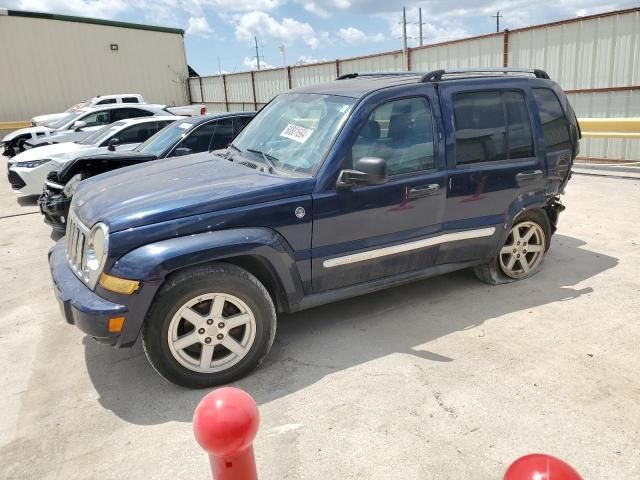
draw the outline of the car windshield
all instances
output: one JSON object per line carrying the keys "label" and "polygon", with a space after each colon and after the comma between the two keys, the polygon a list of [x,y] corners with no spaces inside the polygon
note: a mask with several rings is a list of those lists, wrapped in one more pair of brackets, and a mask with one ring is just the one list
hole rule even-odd
{"label": "car windshield", "polygon": [[234,141],[232,145],[242,152],[248,151],[259,161],[264,161],[265,155],[276,170],[290,171],[307,175],[315,175],[325,155],[355,102],[353,98],[339,96],[316,94],[293,93],[280,95],[262,109],[258,115],[248,124]]}
{"label": "car windshield", "polygon": [[84,145],[94,145],[98,146],[103,142],[108,139],[121,129],[122,126],[126,124],[126,122],[121,121],[115,122],[100,129],[83,138],[83,139],[76,142],[76,143]]}
{"label": "car windshield", "polygon": [[89,106],[90,101],[84,101],[86,102],[79,103],[72,106],[66,110],[65,109],[65,113],[75,112],[76,111],[82,108]]}
{"label": "car windshield", "polygon": [[45,126],[54,129],[58,129],[64,126],[73,120],[85,113],[85,112],[74,111],[66,114],[63,116],[46,123]]}
{"label": "car windshield", "polygon": [[176,121],[158,132],[134,149],[134,151],[158,157],[162,155],[167,150],[177,142],[192,128],[194,124],[190,122]]}

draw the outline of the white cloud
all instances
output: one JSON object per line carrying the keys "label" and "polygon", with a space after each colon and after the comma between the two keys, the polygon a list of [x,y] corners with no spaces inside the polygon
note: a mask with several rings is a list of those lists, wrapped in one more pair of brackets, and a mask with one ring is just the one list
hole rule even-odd
{"label": "white cloud", "polygon": [[350,27],[346,28],[342,28],[339,30],[337,35],[347,43],[352,45],[356,44],[360,44],[368,42],[380,42],[385,40],[385,36],[381,33],[377,33],[372,35],[368,35],[358,29],[354,27]]}
{"label": "white cloud", "polygon": [[326,0],[322,2],[310,1],[300,1],[303,5],[305,10],[323,18],[328,18],[335,11],[349,9],[351,6],[351,1],[347,0]]}
{"label": "white cloud", "polygon": [[303,42],[313,49],[320,45],[320,40],[312,26],[307,23],[301,22],[291,18],[284,18],[280,21],[264,12],[257,11],[240,15],[234,18],[235,24],[235,34],[238,40],[252,40],[256,35],[260,38],[272,38],[286,43]]}
{"label": "white cloud", "polygon": [[2,5],[4,8],[22,10],[41,12],[50,12],[60,14],[70,14],[101,18],[114,18],[131,7],[125,0],[102,0],[98,1],[92,0],[5,0]]}
{"label": "white cloud", "polygon": [[199,16],[197,17],[190,17],[189,20],[188,26],[186,30],[186,34],[205,37],[206,38],[213,31],[208,22],[205,16]]}
{"label": "white cloud", "polygon": [[[243,65],[247,68],[251,70],[257,70],[257,59],[254,57],[244,57],[243,61]],[[263,70],[277,68],[261,59],[260,62],[260,69]]]}
{"label": "white cloud", "polygon": [[297,65],[303,65],[317,63],[325,62],[328,60],[325,58],[317,58],[307,55],[301,55],[295,63]]}

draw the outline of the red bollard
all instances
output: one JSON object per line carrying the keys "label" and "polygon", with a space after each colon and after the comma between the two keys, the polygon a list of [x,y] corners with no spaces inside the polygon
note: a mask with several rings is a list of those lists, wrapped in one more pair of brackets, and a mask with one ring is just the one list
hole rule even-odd
{"label": "red bollard", "polygon": [[582,480],[582,477],[569,465],[563,461],[550,455],[542,454],[531,454],[522,457],[513,462],[505,474],[504,480]]}
{"label": "red bollard", "polygon": [[195,410],[193,418],[193,428],[196,439],[202,448],[208,453],[214,480],[257,480],[257,473],[252,443],[258,431],[259,419],[259,413],[256,403],[250,395],[242,390],[230,387],[224,387],[211,392],[202,399]]}

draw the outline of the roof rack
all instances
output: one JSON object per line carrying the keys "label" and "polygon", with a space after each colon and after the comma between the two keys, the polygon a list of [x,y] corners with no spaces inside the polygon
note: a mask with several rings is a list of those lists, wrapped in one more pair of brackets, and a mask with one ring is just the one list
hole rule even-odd
{"label": "roof rack", "polygon": [[550,79],[549,75],[545,71],[538,69],[516,68],[470,68],[466,69],[446,69],[435,70],[425,74],[421,78],[421,82],[434,82],[441,81],[444,75],[457,75],[482,74],[493,75],[513,73],[524,74],[529,74],[533,75],[537,78]]}
{"label": "roof rack", "polygon": [[419,72],[411,72],[401,71],[399,72],[371,72],[359,73],[357,72],[344,74],[337,77],[337,80],[352,79],[360,77],[382,77],[405,76],[418,76],[422,74]]}

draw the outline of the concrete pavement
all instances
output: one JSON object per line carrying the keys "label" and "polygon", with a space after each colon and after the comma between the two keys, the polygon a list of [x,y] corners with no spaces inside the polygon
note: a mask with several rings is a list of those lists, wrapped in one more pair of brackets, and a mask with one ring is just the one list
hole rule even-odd
{"label": "concrete pavement", "polygon": [[[569,184],[559,228],[542,272],[531,279],[494,288],[481,283],[467,270],[280,318],[275,347],[259,370],[236,384],[253,395],[260,405],[262,424],[255,446],[261,479],[500,479],[510,461],[527,452],[546,452],[566,459],[587,478],[604,480],[640,478],[640,323],[640,228],[636,219],[640,208],[640,181],[576,175]],[[194,440],[190,424],[193,408],[207,391],[185,390],[164,382],[148,364],[139,346],[123,352],[96,344],[63,321],[53,296],[45,252],[55,241],[30,199],[17,203],[5,180],[0,182],[0,251],[2,256],[0,288],[0,479],[152,479],[209,478],[208,462]]]}

